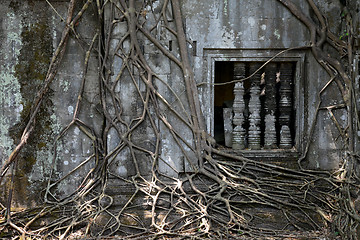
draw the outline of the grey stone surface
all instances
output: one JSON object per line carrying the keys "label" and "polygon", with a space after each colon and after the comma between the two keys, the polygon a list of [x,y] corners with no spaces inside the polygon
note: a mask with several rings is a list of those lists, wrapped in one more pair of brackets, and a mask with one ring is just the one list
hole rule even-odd
{"label": "grey stone surface", "polygon": [[[72,120],[82,79],[86,77],[84,92],[79,117],[93,132],[93,136],[103,140],[108,154],[115,150],[110,159],[110,172],[122,177],[129,177],[136,174],[132,156],[136,157],[141,173],[150,173],[152,167],[150,156],[144,152],[153,150],[156,137],[151,125],[146,120],[138,126],[130,137],[142,150],[134,150],[125,146],[122,139],[126,134],[129,126],[142,116],[143,104],[140,96],[145,96],[146,87],[137,69],[127,69],[120,57],[115,55],[115,51],[123,50],[122,54],[128,54],[130,45],[128,38],[121,42],[128,32],[126,23],[117,17],[112,23],[109,16],[118,13],[113,9],[105,8],[105,38],[111,26],[113,35],[110,41],[109,58],[106,64],[110,68],[108,83],[115,95],[106,94],[107,110],[111,116],[115,117],[114,97],[118,98],[121,107],[123,123],[117,123],[118,132],[113,128],[105,130],[110,123],[104,119],[99,92],[98,60],[93,51],[85,77],[84,60],[91,40],[100,27],[96,19],[95,6],[91,6],[75,29],[83,41],[78,41],[72,36],[57,76],[52,85],[39,121],[45,127],[37,129],[30,146],[25,149],[21,158],[25,159],[24,172],[28,177],[21,182],[23,190],[45,185],[41,182],[50,175],[53,156],[52,145],[55,136]],[[309,45],[309,31],[277,1],[239,0],[185,0],[181,2],[186,34],[189,41],[188,47],[196,81],[199,85],[200,99],[208,133],[213,134],[213,93],[214,69],[211,61],[236,61],[250,59],[267,59],[284,48]],[[0,162],[7,158],[17,143],[31,103],[44,78],[51,55],[59,42],[64,24],[45,1],[17,1],[3,0],[0,21],[0,89]],[[307,141],[312,141],[306,165],[311,168],[334,169],[341,164],[341,150],[344,143],[338,137],[339,133],[328,112],[322,110],[318,116],[316,128],[313,136],[308,136],[315,114],[318,93],[330,78],[316,61],[309,50],[301,50],[304,67],[298,72],[297,97],[302,99],[297,105],[302,109],[297,121],[297,128],[301,129],[297,138],[301,142],[298,147],[301,152]],[[179,173],[193,171],[191,164],[198,164],[194,152],[193,134],[187,126],[179,120],[169,108],[159,100],[162,120],[155,116],[154,106],[150,106],[154,123],[161,136],[158,170],[170,176],[177,177]],[[162,54],[160,50],[142,34],[138,33],[144,56],[153,72],[168,85],[155,78],[152,83],[159,93],[182,118],[188,120],[190,113],[181,69]],[[93,154],[92,140],[75,124],[59,141],[54,176],[62,177]],[[328,19],[331,30],[339,34],[345,29],[340,24],[342,8],[336,1],[319,1],[320,9],[330,13]],[[160,21],[152,32],[155,38],[176,57],[180,59],[178,45],[175,36],[164,30]],[[64,182],[58,196],[64,196],[74,191],[94,162],[93,158]],[[322,107],[340,104],[342,100],[335,85],[331,84],[322,95]],[[61,16],[66,16],[67,1],[50,1]],[[348,124],[344,109],[334,110],[334,115],[342,127]],[[184,139],[176,143],[164,120],[171,123],[174,131]],[[311,12],[305,0],[293,0],[306,14]],[[19,204],[34,204],[34,192],[25,200],[20,200]],[[153,11],[159,12],[160,2],[153,0]],[[353,20],[359,35],[359,14]],[[153,26],[156,20],[149,17],[146,27]],[[35,52],[43,54],[43,58],[35,59]],[[166,15],[172,20],[171,11]],[[353,0],[352,5],[360,4]],[[173,21],[170,27],[175,28]]]}
{"label": "grey stone surface", "polygon": [[[0,116],[0,157],[2,162],[6,159],[19,141],[23,128],[28,116],[31,104],[34,99],[36,92],[40,90],[53,53],[59,43],[64,25],[58,17],[45,1],[2,1],[1,20],[2,26],[0,35],[4,38],[1,45],[1,52],[5,54],[0,57],[1,67],[1,79],[0,108],[2,112]],[[52,163],[54,152],[52,148],[55,137],[72,119],[82,78],[84,77],[84,61],[87,48],[70,36],[68,47],[56,78],[51,85],[38,116],[37,125],[28,143],[19,158],[21,163],[19,177],[22,190],[15,193],[16,204],[35,205],[39,201],[37,185],[43,187],[51,173]],[[54,178],[64,176],[74,167],[86,160],[93,153],[92,142],[78,127],[73,126],[58,143],[58,155],[55,161],[55,167]],[[99,134],[103,119],[99,115],[95,108],[98,101],[98,78],[96,69],[97,59],[91,57],[89,66],[90,70],[86,74],[87,80],[83,97],[84,104],[80,110],[79,117]],[[77,188],[86,174],[94,163],[93,159],[65,180],[58,193],[59,197],[67,195]],[[82,21],[86,22],[84,28],[79,27],[79,36],[89,44],[97,27],[93,20],[93,13],[90,9],[83,17]],[[67,3],[63,1],[50,1],[60,15],[66,16],[67,8]],[[28,177],[20,177],[21,174]]]}
{"label": "grey stone surface", "polygon": [[232,124],[233,118],[233,113],[231,108],[224,108],[223,110],[224,126],[225,144],[225,146],[230,147],[232,147],[232,138],[233,128]]}

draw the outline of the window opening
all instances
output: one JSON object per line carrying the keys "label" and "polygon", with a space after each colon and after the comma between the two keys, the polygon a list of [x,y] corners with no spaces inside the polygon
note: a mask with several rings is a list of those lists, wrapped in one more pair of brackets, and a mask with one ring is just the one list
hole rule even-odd
{"label": "window opening", "polygon": [[[233,106],[234,96],[234,85],[232,82],[231,84],[219,85],[215,85],[214,98],[214,135],[215,139],[218,144],[225,145],[224,122],[224,108],[230,108]],[[215,83],[224,83],[229,82],[233,80],[233,73],[234,67],[232,62],[217,61],[215,64]]]}
{"label": "window opening", "polygon": [[240,82],[223,85],[215,85],[214,90],[214,136],[217,143],[238,150],[249,149],[253,150],[268,149],[291,149],[295,144],[295,118],[296,116],[294,106],[294,82],[296,66],[296,62],[272,62],[268,64],[262,69],[257,71],[264,62],[247,62],[215,61],[215,83],[223,83],[246,78],[244,77],[252,76],[248,79]]}

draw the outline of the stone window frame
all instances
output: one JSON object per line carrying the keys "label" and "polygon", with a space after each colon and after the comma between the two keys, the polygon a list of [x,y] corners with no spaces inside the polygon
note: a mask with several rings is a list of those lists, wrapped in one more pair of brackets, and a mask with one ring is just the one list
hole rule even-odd
{"label": "stone window frame", "polygon": [[[296,63],[294,81],[294,108],[296,112],[295,127],[295,141],[294,148],[290,149],[279,149],[243,150],[228,150],[236,153],[237,152],[247,157],[254,158],[279,158],[296,157],[300,156],[304,148],[304,144],[303,140],[305,136],[304,130],[305,114],[304,102],[305,100],[305,83],[305,52],[301,51],[288,51],[276,57],[271,61],[278,62],[292,62]],[[206,125],[209,133],[214,137],[214,87],[213,83],[215,82],[215,62],[219,61],[248,62],[266,62],[284,49],[204,49],[204,58],[206,67],[206,78],[208,83],[210,83],[205,91],[203,89],[203,97],[208,103],[204,105],[210,106],[210,111],[205,116]]]}

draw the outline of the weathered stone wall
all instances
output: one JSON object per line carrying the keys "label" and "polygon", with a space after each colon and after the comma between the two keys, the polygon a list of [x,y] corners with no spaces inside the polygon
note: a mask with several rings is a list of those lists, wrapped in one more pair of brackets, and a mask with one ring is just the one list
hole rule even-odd
{"label": "weathered stone wall", "polygon": [[[26,2],[22,3],[13,1],[6,1],[2,3],[1,16],[2,27],[1,30],[1,50],[2,54],[1,63],[1,99],[0,132],[1,140],[0,155],[2,162],[9,156],[15,145],[19,142],[24,126],[24,122],[28,117],[32,103],[36,93],[43,83],[53,51],[54,31],[54,18],[51,12],[46,10],[46,4],[39,2],[30,3]],[[28,145],[24,150],[19,163],[19,169],[16,173],[16,184],[15,186],[18,191],[15,197],[19,200],[19,204],[32,204],[33,197],[28,199],[27,197],[31,188],[36,189],[43,183],[36,184],[31,180],[42,179],[49,174],[49,164],[48,157],[51,141],[51,132],[54,127],[55,122],[50,119],[53,114],[53,102],[48,98],[43,106],[38,120],[39,124],[36,130],[36,134],[29,140]],[[53,91],[49,94],[52,95]]]}
{"label": "weathered stone wall", "polygon": [[[1,19],[2,27],[0,32],[1,40],[1,86],[0,101],[1,105],[0,126],[0,156],[2,164],[19,142],[24,128],[28,119],[32,104],[37,93],[43,85],[53,53],[60,41],[64,25],[57,14],[65,18],[67,11],[67,2],[61,1],[51,1],[52,6],[57,10],[56,14],[45,1],[9,1],[1,2]],[[59,140],[57,146],[57,157],[55,158],[53,147],[55,138],[65,126],[71,122],[82,79],[85,73],[84,68],[85,53],[88,49],[88,45],[98,29],[98,25],[94,20],[94,12],[90,9],[83,18],[84,23],[77,28],[81,41],[72,37],[69,41],[66,53],[56,78],[52,84],[36,120],[36,126],[26,146],[19,157],[16,177],[14,198],[17,206],[30,205],[35,205],[39,203],[39,190],[44,189],[51,174],[56,179],[62,177],[92,154],[92,142],[76,127],[72,126],[69,132]],[[103,120],[96,107],[99,102],[98,72],[97,59],[91,56],[86,74],[85,94],[79,116],[100,134]],[[87,172],[92,163],[91,160],[66,180],[59,191],[62,195],[68,194],[76,188],[83,175]],[[4,185],[6,193],[10,185]],[[55,171],[51,171],[53,164]]]}
{"label": "weathered stone wall", "polygon": [[[271,56],[283,49],[305,46],[309,46],[310,42],[309,30],[282,5],[276,1],[227,1],[188,1],[182,6],[186,21],[185,25],[189,40],[197,42],[197,54],[192,58],[197,82],[213,82],[212,64],[208,62],[211,58],[207,56],[214,51],[224,61],[235,61],[228,57],[244,57],[254,58],[264,56]],[[301,83],[294,83],[302,86],[300,98],[304,98],[300,113],[297,127],[302,129],[299,133],[300,147],[300,155],[304,149],[306,141],[311,141],[311,146],[308,156],[308,167],[322,169],[333,169],[339,166],[342,158],[342,147],[344,143],[338,137],[339,133],[334,122],[327,111],[320,111],[314,133],[311,139],[307,139],[311,125],[315,117],[316,107],[318,103],[317,97],[319,92],[329,80],[329,76],[321,66],[317,63],[310,50],[303,50],[299,52],[305,54],[303,72],[301,72]],[[344,31],[343,7],[339,1],[316,1],[322,11],[327,13],[330,29],[336,34],[341,35]],[[213,124],[212,85],[203,85],[200,87],[202,104],[209,132],[211,132]],[[321,107],[336,105],[342,102],[342,98],[334,81],[324,92],[321,97],[322,101]],[[347,115],[344,109],[333,111],[341,127],[347,127]],[[306,13],[312,16],[313,14],[306,1],[293,1]],[[294,51],[282,55],[292,56]],[[358,4],[351,3],[359,8]],[[270,50],[274,50],[270,55]]]}
{"label": "weathered stone wall", "polygon": [[[53,147],[55,136],[72,121],[82,80],[86,76],[84,93],[79,118],[94,130],[93,134],[103,139],[108,153],[114,150],[118,145],[122,136],[113,128],[108,129],[104,136],[104,130],[108,126],[104,119],[100,104],[98,61],[92,54],[86,72],[84,66],[85,54],[94,35],[100,28],[94,8],[90,7],[76,29],[81,40],[71,36],[62,65],[41,110],[37,122],[37,127],[19,159],[19,169],[16,173],[16,201],[18,205],[37,205],[38,190],[44,187],[48,178],[52,173],[55,180],[63,177],[93,154],[92,139],[77,125],[71,125],[69,131],[59,139],[55,148],[58,152],[55,158]],[[218,54],[225,61],[232,61],[237,58],[268,58],[282,49],[309,45],[309,31],[277,1],[231,0],[186,0],[181,2],[186,34],[192,44],[188,44],[190,54],[196,80],[199,84],[200,97],[208,132],[212,133],[213,117],[213,98],[212,93],[213,72],[210,55]],[[48,5],[45,1],[26,1],[4,0],[1,9],[0,50],[2,54],[0,60],[0,85],[2,90],[0,94],[0,158],[2,162],[7,158],[19,140],[33,100],[43,81],[53,52],[59,42],[64,25],[57,14]],[[304,149],[306,141],[312,141],[308,157],[309,168],[333,169],[340,165],[343,144],[335,125],[327,111],[321,111],[317,119],[315,133],[310,140],[306,138],[315,115],[318,93],[330,78],[316,61],[309,50],[298,50],[283,55],[289,57],[302,56],[302,69],[299,83],[302,87],[297,97],[300,98],[302,115],[298,117],[300,152]],[[155,84],[159,91],[175,109],[182,111],[183,104],[186,113],[189,107],[184,93],[185,89],[180,68],[166,57],[149,41],[143,35],[139,34],[142,39],[144,55],[150,66],[160,79],[167,83],[180,98],[182,105],[163,82],[156,80]],[[127,125],[131,125],[133,120],[141,116],[142,102],[138,99],[139,93],[145,94],[145,86],[139,78],[139,73],[134,72],[135,79],[123,78],[121,84],[117,83],[117,76],[122,70],[122,63],[120,57],[114,56],[108,64],[112,66],[110,79],[122,105],[122,116]],[[173,147],[177,144],[162,122],[156,122],[161,134],[161,148],[159,166],[159,171],[175,177],[180,173],[190,170],[180,149]],[[79,169],[73,173],[54,191],[56,196],[66,196],[76,189],[82,178],[92,166],[95,159],[91,159]],[[134,166],[130,159],[130,150],[124,149],[115,159],[111,159],[110,172],[125,178],[135,174]],[[328,20],[332,31],[340,34],[343,30],[341,15],[343,8],[338,1],[317,1],[322,10],[330,13]],[[155,136],[150,126],[143,124],[132,133],[132,140],[139,142],[139,146],[145,149],[153,149]],[[342,99],[337,90],[336,84],[332,83],[322,96],[322,107],[341,103]],[[191,131],[168,110],[167,119],[182,136],[192,144]],[[126,23],[120,22],[113,28],[113,35],[110,41],[110,53],[115,51],[119,42],[126,33]],[[159,26],[157,37],[164,46],[170,47],[175,56],[179,56],[176,38],[172,35],[166,35]],[[146,156],[140,152],[135,153],[143,174],[149,173],[151,166]],[[67,1],[50,1],[61,17],[66,17]],[[344,128],[347,118],[345,111],[340,109],[333,112]],[[305,1],[297,0],[296,3],[307,13],[311,12]],[[106,20],[112,13],[108,8],[105,13],[105,31],[111,23]],[[155,10],[161,6],[156,0],[152,6]],[[110,107],[112,99],[108,96],[107,103]],[[124,42],[122,48],[128,48],[128,42]],[[109,113],[114,114],[115,110],[109,107]],[[156,20],[148,19],[149,26]],[[186,152],[190,147],[182,144]],[[160,102],[160,108],[167,109]],[[51,173],[53,163],[55,171]],[[195,156],[189,157],[195,161]]]}

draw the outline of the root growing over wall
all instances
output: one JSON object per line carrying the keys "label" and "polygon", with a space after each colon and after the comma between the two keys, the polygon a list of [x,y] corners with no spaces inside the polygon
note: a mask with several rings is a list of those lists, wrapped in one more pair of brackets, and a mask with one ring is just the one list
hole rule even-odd
{"label": "root growing over wall", "polygon": [[[190,43],[185,33],[179,0],[169,0],[159,1],[160,7],[153,8],[153,1],[120,0],[116,1],[88,0],[75,12],[76,1],[72,0],[69,5],[65,28],[60,43],[53,56],[43,87],[37,95],[20,142],[1,168],[1,182],[6,172],[16,168],[19,154],[36,124],[36,117],[43,100],[58,70],[70,36],[81,42],[81,37],[76,30],[82,16],[90,7],[96,7],[100,29],[87,45],[83,77],[72,120],[54,139],[54,169],[58,160],[56,147],[69,130],[75,127],[79,128],[93,145],[93,152],[84,162],[62,177],[51,177],[43,194],[44,206],[20,212],[11,212],[12,189],[7,202],[1,204],[0,234],[25,238],[74,238],[79,234],[88,238],[120,236],[133,239],[208,238],[220,239],[296,237],[297,232],[307,232],[309,238],[317,236],[316,230],[323,234],[326,229],[347,239],[356,239],[360,233],[359,226],[360,215],[355,201],[359,192],[359,179],[354,172],[360,157],[354,153],[354,133],[359,126],[353,86],[355,75],[351,66],[354,56],[351,16],[347,16],[348,37],[343,41],[329,31],[325,18],[312,0],[307,1],[316,15],[316,23],[289,0],[277,0],[308,28],[311,34],[311,45],[298,47],[309,49],[330,76],[330,82],[319,92],[316,113],[326,109],[330,113],[335,106],[322,107],[321,102],[322,94],[333,80],[343,96],[343,108],[347,109],[348,125],[344,130],[333,116],[333,121],[339,128],[340,136],[345,144],[343,166],[336,172],[311,171],[303,168],[303,162],[307,155],[316,122],[316,117],[308,133],[305,151],[298,161],[300,169],[289,169],[227,153],[216,147],[214,139],[207,133],[200,104],[198,90],[188,49]],[[90,56],[96,56],[99,64],[100,106],[105,122],[101,135],[81,118],[84,91]],[[154,72],[143,50],[145,40],[153,45],[158,54],[169,59],[181,75],[184,92],[180,93],[163,77]],[[171,146],[182,151],[188,171],[183,172],[173,169],[179,177],[170,176],[159,170],[159,163],[166,164],[161,154],[164,130],[177,145]],[[60,184],[88,162],[92,162],[93,166],[74,192],[64,197],[58,192]],[[128,120],[118,88],[123,84],[137,94],[137,115]],[[253,210],[257,208],[277,212],[279,218],[285,220],[281,228],[275,229],[265,225],[259,226],[260,214]],[[124,151],[134,171],[131,177],[124,178],[112,171],[111,166]],[[122,204],[115,207],[116,199],[109,189],[114,182],[131,190],[128,195],[123,195]],[[107,142],[109,133],[114,131],[119,138],[118,145],[109,150]],[[157,35],[160,30],[175,43],[171,51]],[[126,30],[114,47],[112,41],[120,23]],[[332,46],[343,59],[339,60],[326,52],[324,45]],[[121,66],[117,74],[113,75],[115,58],[119,59]],[[145,130],[151,139],[135,138]],[[166,98],[159,86],[171,93],[172,100]],[[183,134],[187,131],[191,133],[191,140]],[[150,170],[143,172],[144,161]],[[184,129],[174,126],[178,121]]]}

